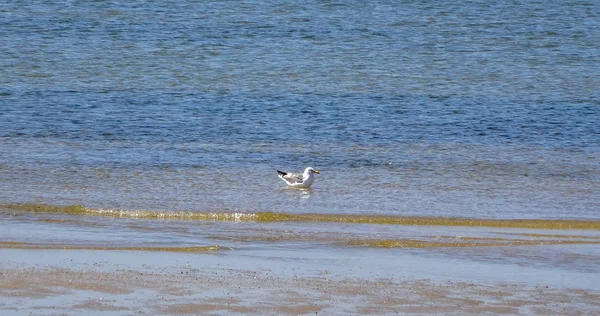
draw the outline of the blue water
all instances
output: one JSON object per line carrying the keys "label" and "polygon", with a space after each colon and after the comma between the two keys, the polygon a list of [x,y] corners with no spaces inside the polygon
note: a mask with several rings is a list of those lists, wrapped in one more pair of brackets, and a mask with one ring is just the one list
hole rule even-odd
{"label": "blue water", "polygon": [[[0,203],[27,202],[161,210],[224,210],[483,217],[490,218],[570,218],[599,219],[600,192],[600,7],[590,1],[497,2],[491,1],[243,1],[180,1],[48,1],[8,2],[0,6]],[[323,171],[310,192],[286,190],[273,169],[296,171],[310,165]]]}

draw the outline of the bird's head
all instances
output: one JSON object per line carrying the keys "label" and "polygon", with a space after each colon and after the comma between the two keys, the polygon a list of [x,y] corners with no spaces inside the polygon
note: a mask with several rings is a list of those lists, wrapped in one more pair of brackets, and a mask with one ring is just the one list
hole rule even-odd
{"label": "bird's head", "polygon": [[307,167],[305,170],[305,173],[313,174],[312,173],[320,174],[320,171],[315,169],[311,167]]}

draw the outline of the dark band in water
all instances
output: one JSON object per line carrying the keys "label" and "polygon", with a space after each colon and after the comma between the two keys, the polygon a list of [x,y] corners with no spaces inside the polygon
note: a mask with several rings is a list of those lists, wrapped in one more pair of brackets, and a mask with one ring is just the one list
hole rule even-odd
{"label": "dark band in water", "polygon": [[221,250],[228,250],[232,248],[215,245],[211,246],[181,247],[171,247],[165,246],[161,247],[147,246],[107,246],[89,245],[67,244],[51,244],[35,243],[0,241],[0,248],[9,249],[45,250],[87,250],[132,251],[143,251],[166,252],[188,252],[192,253],[197,252],[207,252]]}

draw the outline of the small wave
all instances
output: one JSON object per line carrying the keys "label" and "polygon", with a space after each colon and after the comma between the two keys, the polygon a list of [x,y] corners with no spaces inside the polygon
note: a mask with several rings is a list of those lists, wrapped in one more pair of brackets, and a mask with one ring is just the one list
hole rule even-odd
{"label": "small wave", "polygon": [[488,219],[466,218],[436,217],[397,216],[385,215],[332,214],[299,213],[301,214],[269,212],[246,213],[242,212],[211,212],[177,211],[169,212],[145,210],[133,210],[90,208],[79,205],[62,206],[39,204],[7,204],[0,207],[8,210],[39,213],[51,213],[69,215],[80,215],[122,218],[131,218],[165,220],[229,221],[244,222],[329,222],[355,224],[378,224],[416,226],[455,226],[511,228],[548,229],[571,229],[600,230],[600,220],[523,219]]}
{"label": "small wave", "polygon": [[254,221],[257,215],[252,213],[228,212],[203,212],[181,211],[166,212],[162,211],[138,210],[109,209],[105,208],[90,208],[79,205],[62,206],[42,204],[31,204],[16,204],[0,205],[0,208],[27,212],[42,213],[49,213],[69,215],[83,215],[122,218],[129,218],[169,220],[230,221]]}

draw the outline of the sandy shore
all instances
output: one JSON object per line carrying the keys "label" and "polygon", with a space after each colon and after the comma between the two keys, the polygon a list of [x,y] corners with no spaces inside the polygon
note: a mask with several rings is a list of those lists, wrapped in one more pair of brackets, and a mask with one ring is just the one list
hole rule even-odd
{"label": "sandy shore", "polygon": [[30,265],[4,260],[0,266],[0,315],[129,315],[152,314],[176,315],[195,314],[250,314],[271,315],[324,314],[328,315],[365,314],[452,314],[460,315],[489,313],[493,314],[578,315],[593,315],[600,309],[600,293],[591,290],[555,288],[546,286],[502,283],[493,284],[456,281],[435,282],[425,279],[363,278],[357,277],[341,278],[330,275],[326,271],[312,275],[277,274],[267,269],[254,269],[232,268],[215,266],[208,269],[197,269],[187,265],[178,265],[135,268],[112,264],[110,260],[92,261],[83,266],[75,263],[70,268],[68,264],[52,265]]}

